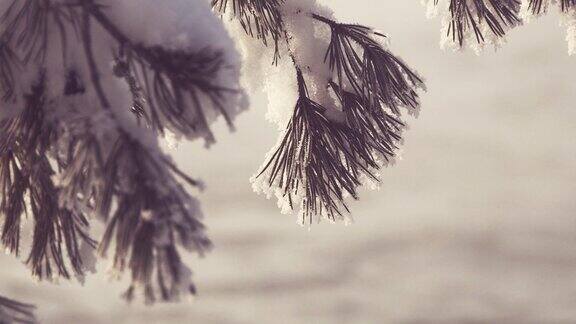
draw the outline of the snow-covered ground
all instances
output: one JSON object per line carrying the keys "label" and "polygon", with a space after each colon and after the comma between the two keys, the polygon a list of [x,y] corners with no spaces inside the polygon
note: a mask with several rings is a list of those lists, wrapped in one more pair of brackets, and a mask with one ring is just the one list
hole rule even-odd
{"label": "snow-covered ground", "polygon": [[181,145],[175,154],[180,164],[192,175],[204,177],[209,189],[200,195],[215,248],[205,259],[191,261],[200,294],[194,301],[148,308],[135,304],[128,306],[118,297],[125,285],[108,282],[103,264],[100,273],[89,277],[84,287],[66,282],[58,286],[32,283],[25,267],[8,256],[0,256],[0,293],[38,304],[38,316],[45,323],[361,323],[576,323],[576,58],[567,56],[563,29],[557,26],[558,15],[547,16],[511,32],[508,44],[496,53],[488,50],[482,55],[442,52],[438,47],[440,21],[425,19],[425,10],[417,1],[327,0],[342,21],[363,22],[389,34],[392,49],[426,77],[429,90],[424,96],[421,118],[411,121],[401,163],[385,171],[383,188],[377,192],[362,192],[361,201],[352,204],[356,224],[351,226],[322,224],[309,231],[296,225],[295,218],[279,214],[274,202],[252,193],[248,180],[276,139],[275,127],[264,120],[266,101],[261,93],[255,94],[251,110],[239,118],[236,133],[230,134],[219,124],[219,142],[206,152],[199,143]]}

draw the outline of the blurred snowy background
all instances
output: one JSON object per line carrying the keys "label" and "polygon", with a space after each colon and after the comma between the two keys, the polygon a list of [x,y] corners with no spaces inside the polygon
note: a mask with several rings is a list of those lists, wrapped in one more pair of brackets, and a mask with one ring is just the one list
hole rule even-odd
{"label": "blurred snowy background", "polygon": [[576,315],[576,58],[567,56],[564,29],[558,26],[558,15],[552,14],[511,32],[507,45],[495,53],[487,48],[484,54],[443,52],[438,48],[440,20],[427,20],[419,1],[391,0],[326,0],[342,22],[360,22],[389,34],[392,50],[426,77],[429,92],[424,94],[421,117],[411,122],[401,163],[385,171],[382,190],[362,193],[360,201],[351,205],[356,222],[353,226],[322,224],[309,231],[296,225],[295,218],[280,214],[275,203],[253,193],[248,181],[276,140],[275,126],[265,121],[266,99],[262,93],[254,93],[250,111],[239,117],[236,133],[230,134],[221,123],[217,126],[218,144],[205,151],[200,143],[183,144],[174,153],[180,165],[192,175],[203,177],[209,188],[200,195],[215,250],[204,259],[191,261],[200,295],[192,302],[146,308],[138,304],[128,305],[119,297],[126,283],[108,282],[105,263],[82,287],[75,283],[33,284],[26,268],[10,256],[0,256],[0,292],[38,305],[38,316],[43,323],[404,323],[575,323]]}

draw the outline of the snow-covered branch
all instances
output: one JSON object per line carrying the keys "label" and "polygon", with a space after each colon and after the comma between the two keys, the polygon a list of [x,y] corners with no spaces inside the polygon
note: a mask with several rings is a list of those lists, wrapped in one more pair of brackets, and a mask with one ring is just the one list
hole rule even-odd
{"label": "snow-covered branch", "polygon": [[562,25],[566,26],[567,32],[568,51],[569,55],[576,53],[576,0],[423,0],[422,2],[427,5],[427,13],[428,17],[442,16],[441,48],[450,47],[457,50],[466,47],[470,47],[478,53],[487,45],[498,47],[504,43],[507,32],[525,22],[529,22],[532,16],[539,16],[547,12],[550,6],[557,6],[562,15]]}
{"label": "snow-covered branch", "polygon": [[[237,19],[247,35],[262,40],[266,47],[268,36],[273,39],[273,63],[278,64],[278,72],[294,76],[294,89],[289,89],[295,106],[281,114],[290,116],[275,119],[284,129],[276,147],[271,151],[261,171],[253,179],[254,190],[278,197],[280,207],[285,211],[299,209],[300,222],[309,224],[324,217],[332,221],[348,218],[345,197],[350,196],[357,199],[357,188],[365,182],[379,182],[378,169],[394,159],[405,126],[401,106],[416,116],[419,107],[418,88],[424,88],[423,80],[401,60],[390,52],[380,40],[386,36],[362,25],[337,23],[330,11],[313,1],[273,1],[265,4],[256,0],[213,1],[213,5],[223,14],[231,12],[230,18]],[[282,59],[291,63],[291,67],[282,63]],[[253,28],[260,32],[252,33]]]}
{"label": "snow-covered branch", "polygon": [[522,24],[519,16],[520,4],[520,0],[423,0],[427,3],[428,9],[428,16],[433,17],[439,15],[442,17],[442,32],[441,48],[450,47],[454,49],[459,49],[468,46],[472,48],[478,53],[486,44],[490,45],[499,46],[505,41],[504,38],[508,30]]}
{"label": "snow-covered branch", "polygon": [[[113,250],[113,267],[120,273],[128,269],[133,281],[126,295],[131,299],[136,290],[144,291],[147,301],[176,299],[181,293],[195,293],[195,288],[180,255],[180,249],[203,254],[211,245],[201,221],[199,203],[184,189],[179,180],[193,186],[201,186],[200,182],[184,174],[160,149],[157,138],[167,130],[190,139],[201,137],[209,144],[215,140],[209,124],[222,115],[231,127],[234,117],[246,106],[238,84],[239,70],[238,55],[220,20],[214,16],[208,3],[172,1],[165,2],[121,0],[13,0],[0,3],[0,91],[2,102],[0,126],[0,212],[2,224],[2,244],[16,255],[20,252],[22,215],[31,214],[34,220],[32,243],[27,261],[34,275],[40,278],[82,276],[91,266],[86,254],[98,244],[88,236],[90,218],[94,215],[107,222],[107,228],[98,248],[102,256]],[[157,17],[145,24],[134,24],[145,15]]]}

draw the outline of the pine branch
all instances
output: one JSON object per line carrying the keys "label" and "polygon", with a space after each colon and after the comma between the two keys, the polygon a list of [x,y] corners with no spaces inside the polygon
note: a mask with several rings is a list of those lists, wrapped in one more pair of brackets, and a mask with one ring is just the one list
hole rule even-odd
{"label": "pine branch", "polygon": [[[108,224],[99,249],[102,255],[106,254],[111,243],[115,241],[114,268],[121,273],[128,267],[132,276],[132,283],[125,296],[131,300],[136,289],[143,289],[147,302],[154,302],[158,293],[163,301],[175,300],[182,292],[193,293],[197,290],[190,281],[190,273],[181,261],[177,248],[178,244],[191,251],[202,254],[212,245],[204,233],[204,227],[199,221],[200,216],[197,204],[180,186],[172,176],[172,172],[183,177],[182,172],[164,158],[160,158],[150,151],[156,149],[146,147],[137,139],[132,138],[132,134],[117,124],[116,130],[118,137],[98,178],[105,180],[101,190],[102,196],[94,196],[99,213],[107,219],[114,194],[117,206]],[[207,72],[218,67],[197,65],[189,60],[190,56],[185,56],[175,62],[169,60],[179,58],[157,46],[153,52],[143,47],[133,46],[133,50],[140,53],[150,62],[158,62],[163,65],[165,72],[178,82],[178,87],[173,84],[171,88],[175,91],[181,87],[193,93],[194,84],[199,85],[192,72],[200,66]],[[113,111],[99,82],[97,69],[93,57],[88,17],[84,27],[85,51],[88,58],[93,83],[99,94],[102,108]],[[99,11],[96,11],[95,18],[105,25],[113,26]],[[107,27],[119,40],[123,37],[112,27]],[[197,185],[196,181],[184,176],[191,185]],[[152,283],[156,274],[156,285]],[[186,71],[186,65],[192,69]],[[89,5],[89,10],[96,10]]]}
{"label": "pine branch", "polygon": [[[0,66],[0,89],[5,101],[13,95],[13,67],[33,62],[44,64],[48,43],[49,31],[58,32],[63,50],[63,56],[72,36],[77,37],[79,41],[84,42],[87,35],[81,35],[83,11],[92,18],[116,40],[119,49],[116,54],[120,68],[118,77],[131,77],[135,88],[140,90],[137,101],[148,103],[138,105],[138,113],[145,118],[149,125],[161,133],[167,128],[190,137],[203,136],[209,144],[214,142],[214,137],[210,130],[206,114],[213,110],[222,115],[231,128],[233,116],[225,107],[227,99],[239,95],[239,90],[221,84],[221,75],[231,68],[224,60],[221,52],[207,48],[197,51],[164,48],[160,46],[148,46],[131,40],[105,13],[106,8],[100,5],[94,0],[84,0],[68,3],[53,2],[49,0],[28,0],[18,1],[12,0],[0,23],[4,30],[0,35]],[[13,48],[17,48],[18,55],[13,55]]]}
{"label": "pine branch", "polygon": [[[81,243],[94,247],[97,243],[88,237],[88,214],[96,214],[107,222],[107,229],[99,248],[101,255],[114,248],[114,267],[120,272],[131,271],[132,283],[126,295],[130,300],[136,290],[144,290],[147,302],[176,299],[182,293],[195,293],[195,288],[190,279],[190,272],[181,261],[179,249],[184,249],[202,254],[211,246],[202,224],[198,203],[179,184],[176,177],[193,186],[200,186],[199,182],[184,174],[159,149],[156,136],[167,128],[188,136],[203,134],[209,141],[213,140],[204,111],[223,115],[231,126],[232,120],[225,98],[237,94],[237,90],[221,85],[222,73],[230,67],[219,50],[170,49],[157,45],[144,45],[131,39],[107,16],[106,9],[94,0],[67,2],[44,0],[14,0],[5,8],[0,25],[0,92],[6,102],[21,97],[14,89],[26,89],[28,85],[15,75],[17,68],[41,74],[40,82],[33,85],[24,107],[19,106],[15,117],[0,120],[0,214],[2,218],[2,243],[15,254],[19,254],[21,216],[29,211],[34,217],[35,225],[31,251],[27,261],[35,275],[41,278],[65,277],[84,274]],[[131,107],[114,96],[114,79],[127,81],[133,100]],[[115,70],[107,70],[101,49],[102,32],[112,39],[111,56],[115,58]],[[46,57],[52,57],[61,50],[65,75],[45,75],[49,68]],[[66,81],[61,95],[54,95],[54,88],[47,89],[58,77]],[[72,50],[68,46],[79,41],[83,46],[81,51]]]}
{"label": "pine branch", "polygon": [[[327,80],[328,88],[322,91],[332,92],[336,97],[336,103],[322,105],[311,99],[301,64],[293,53],[298,50],[290,47],[293,36],[287,30],[285,36],[297,73],[298,97],[293,114],[280,142],[256,178],[266,175],[265,187],[278,188],[276,193],[280,201],[286,200],[289,208],[300,207],[301,222],[311,224],[315,216],[323,216],[332,221],[346,218],[349,210],[345,202],[347,196],[358,199],[357,188],[366,181],[379,182],[378,170],[394,159],[405,126],[401,119],[401,106],[416,114],[419,107],[418,88],[424,88],[423,80],[401,60],[389,52],[374,37],[385,36],[364,26],[352,24],[341,24],[317,14],[310,14],[310,18],[330,27],[331,39],[325,54],[325,62],[332,74],[331,79]],[[343,118],[335,116],[341,114]]]}
{"label": "pine branch", "polygon": [[[88,124],[84,129],[85,135],[75,136],[74,142],[64,156],[64,170],[59,184],[66,188],[64,199],[66,205],[78,202],[91,207],[107,224],[106,230],[102,238],[99,248],[100,255],[106,257],[109,251],[113,250],[113,268],[120,274],[127,270],[131,273],[132,283],[124,296],[129,300],[133,299],[135,291],[143,290],[147,304],[157,300],[168,301],[176,300],[182,293],[194,293],[196,289],[190,279],[190,273],[181,260],[179,253],[179,247],[202,255],[212,246],[200,221],[201,216],[197,202],[176,182],[174,176],[178,176],[192,186],[200,186],[199,182],[187,176],[178,169],[166,157],[160,157],[126,133],[119,133],[113,130],[105,135],[107,139],[114,138],[114,145],[108,149],[103,150],[102,139],[94,138]],[[109,120],[105,123],[114,123]]]}
{"label": "pine branch", "polygon": [[[286,197],[293,208],[293,196],[302,195],[302,224],[307,221],[311,223],[315,215],[323,214],[333,221],[342,216],[338,205],[344,198],[344,191],[356,197],[355,187],[360,184],[354,174],[357,169],[356,165],[348,166],[341,162],[341,155],[347,153],[348,161],[355,164],[354,153],[348,149],[349,142],[348,138],[354,136],[354,130],[331,124],[323,114],[325,108],[309,99],[308,91],[301,72],[298,68],[297,75],[299,94],[293,116],[288,126],[282,142],[258,176],[268,171],[268,184],[272,186],[277,184],[282,190],[282,195]],[[349,211],[344,203],[343,208]]]}
{"label": "pine branch", "polygon": [[132,284],[126,294],[127,299],[132,299],[135,288],[143,288],[147,302],[154,302],[158,293],[163,301],[175,300],[182,293],[195,293],[195,287],[189,280],[189,274],[180,258],[177,245],[203,255],[211,246],[209,239],[205,236],[204,227],[199,221],[200,216],[197,202],[190,197],[175,181],[164,167],[164,163],[155,159],[137,142],[120,135],[109,157],[104,170],[107,179],[105,191],[115,193],[118,206],[109,221],[99,249],[102,255],[106,254],[112,242],[115,242],[114,266],[117,271],[122,272],[128,267],[132,276]]}
{"label": "pine branch", "polygon": [[281,143],[258,176],[268,173],[268,186],[278,185],[293,209],[295,201],[302,200],[301,221],[311,225],[315,216],[322,215],[333,221],[344,218],[343,211],[350,212],[343,199],[348,195],[358,200],[357,187],[362,184],[361,180],[366,177],[374,181],[379,181],[373,170],[380,169],[381,163],[380,158],[392,159],[404,123],[386,113],[381,109],[370,111],[373,107],[366,106],[366,102],[358,95],[341,89],[334,83],[330,84],[340,96],[339,98],[346,115],[346,122],[342,124],[333,122],[325,116],[326,108],[311,100],[301,71],[297,68],[297,76],[299,88],[299,96],[294,112]]}
{"label": "pine branch", "polygon": [[20,324],[32,324],[36,323],[36,320],[33,311],[34,313],[35,306],[23,303],[4,297],[0,296],[0,323],[5,324],[19,323]]}
{"label": "pine branch", "polygon": [[[504,37],[508,29],[512,28],[521,24],[519,16],[520,4],[520,0],[445,0],[450,2],[447,7],[449,18],[448,24],[445,27],[444,36],[461,48],[463,47],[469,38],[473,38],[476,43],[481,45],[485,43],[494,42],[494,39],[498,39]],[[434,5],[439,6],[440,0],[434,0]]]}

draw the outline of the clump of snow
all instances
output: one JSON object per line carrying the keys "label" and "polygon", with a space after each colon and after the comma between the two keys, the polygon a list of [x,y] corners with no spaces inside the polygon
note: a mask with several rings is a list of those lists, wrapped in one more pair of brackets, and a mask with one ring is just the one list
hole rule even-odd
{"label": "clump of snow", "polygon": [[290,53],[297,65],[301,68],[308,87],[310,99],[328,108],[332,108],[336,106],[334,101],[330,96],[328,90],[328,81],[332,76],[330,68],[324,61],[325,54],[330,41],[330,28],[324,23],[317,21],[311,17],[311,13],[316,13],[331,19],[333,15],[328,9],[321,6],[314,0],[286,1],[281,9],[284,20],[287,33]]}
{"label": "clump of snow", "polygon": [[170,48],[184,48],[200,50],[207,47],[223,49],[230,58],[236,56],[233,43],[217,16],[212,12],[209,1],[202,0],[198,1],[180,0],[165,0],[160,2],[156,0],[100,0],[103,9],[108,17],[132,40],[147,46],[160,45]]}
{"label": "clump of snow", "polygon": [[297,94],[296,75],[293,64],[288,58],[286,44],[282,42],[279,43],[279,50],[281,57],[275,65],[274,62],[274,50],[273,46],[264,47],[260,40],[248,36],[237,22],[225,18],[226,26],[236,42],[243,59],[241,78],[241,84],[249,93],[254,94],[261,91],[265,93],[268,101],[266,117],[269,121],[277,125],[280,130],[285,128],[292,114],[296,100]]}

